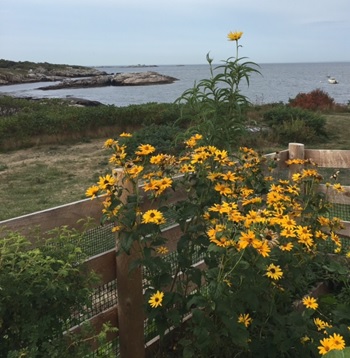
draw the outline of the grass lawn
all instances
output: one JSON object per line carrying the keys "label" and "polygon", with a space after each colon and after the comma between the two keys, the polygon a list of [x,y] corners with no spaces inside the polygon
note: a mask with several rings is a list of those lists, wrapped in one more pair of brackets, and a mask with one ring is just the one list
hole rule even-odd
{"label": "grass lawn", "polygon": [[[0,154],[0,203],[0,221],[76,201],[85,198],[85,190],[97,181],[98,176],[108,172],[108,163],[109,153],[103,148],[104,138],[67,145],[44,145]],[[350,137],[349,133],[350,113],[336,113],[327,115],[327,130],[330,137],[328,141],[307,146],[307,148],[324,149],[350,149]],[[271,143],[259,142],[259,150],[270,151]],[[287,142],[284,147],[275,149],[287,149]]]}

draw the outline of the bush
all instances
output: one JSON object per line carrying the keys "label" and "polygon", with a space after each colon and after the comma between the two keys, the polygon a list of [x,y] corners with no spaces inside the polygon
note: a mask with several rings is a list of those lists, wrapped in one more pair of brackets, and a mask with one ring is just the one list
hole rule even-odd
{"label": "bush", "polygon": [[316,89],[308,93],[300,93],[293,99],[289,99],[289,105],[292,107],[297,107],[308,110],[315,111],[322,111],[329,110],[333,108],[335,104],[334,99],[327,94],[327,93],[320,89]]}
{"label": "bush", "polygon": [[127,144],[128,150],[130,152],[134,152],[141,143],[147,143],[155,147],[157,147],[158,153],[163,153],[174,154],[178,152],[183,148],[183,144],[176,144],[176,139],[181,131],[180,127],[168,125],[161,125],[151,124],[150,126],[146,126],[133,133],[132,137],[121,140],[121,144]]}
{"label": "bush", "polygon": [[[176,343],[177,357],[316,357],[318,346],[336,334],[342,336],[339,342],[349,339],[349,269],[344,256],[348,251],[336,232],[341,228],[339,219],[329,217],[329,205],[326,195],[316,191],[322,178],[311,162],[298,159],[286,161],[288,165],[306,165],[305,169],[293,175],[292,180],[281,180],[265,177],[267,162],[253,150],[245,147],[232,153],[203,143],[203,135],[197,134],[186,141],[187,154],[177,157],[159,155],[156,149],[143,141],[137,152],[133,153],[113,139],[106,140],[105,146],[111,150],[110,162],[123,168],[123,174],[114,172],[100,178],[97,184],[87,190],[87,196],[105,195],[104,218],[116,222],[114,230],[119,232],[120,249],[129,254],[136,246],[140,259],[132,262],[129,269],[142,266],[148,323],[155,327],[162,339],[166,330],[175,327],[179,339]],[[338,291],[326,297],[309,297],[312,288],[319,282],[331,282]],[[162,225],[172,225],[178,223],[179,239],[176,245],[162,230]],[[149,200],[160,205],[156,208],[141,210],[143,195],[138,189],[141,182]],[[167,195],[174,190],[181,199],[174,204]],[[339,185],[330,186],[328,194],[343,190]],[[182,321],[190,312],[192,316],[183,326]],[[128,188],[121,187],[120,182],[131,184]],[[180,173],[185,174],[174,181],[174,176]],[[206,268],[201,270],[200,259]],[[340,350],[345,347],[339,345],[335,349]]]}
{"label": "bush", "polygon": [[328,136],[325,129],[326,119],[322,116],[313,112],[294,107],[282,106],[278,106],[264,113],[263,118],[266,123],[271,129],[271,135],[278,140],[282,144],[295,141],[307,143],[316,142],[319,140],[325,140]]}
{"label": "bush", "polygon": [[[6,96],[0,96],[0,145],[4,148],[16,144],[16,150],[20,147],[31,143],[35,143],[35,136],[46,137],[51,137],[52,142],[58,141],[61,143],[65,137],[69,140],[73,137],[79,139],[94,138],[109,130],[113,126],[117,132],[132,131],[146,125],[156,124],[160,125],[165,124],[174,123],[181,113],[178,105],[168,104],[149,103],[142,105],[132,105],[125,107],[107,106],[87,107],[83,108],[73,107],[66,101],[57,99],[53,100],[43,100],[33,101],[22,99],[16,99]],[[12,138],[9,143],[9,136]]]}
{"label": "bush", "polygon": [[[92,276],[84,273],[81,265],[83,257],[78,245],[82,235],[63,228],[52,232],[52,238],[34,249],[28,239],[16,232],[2,232],[3,236],[0,241],[0,357],[51,357],[68,356],[67,344],[62,333],[76,323],[72,318],[72,312],[90,306],[91,285],[94,280]],[[60,351],[65,354],[56,355]]]}

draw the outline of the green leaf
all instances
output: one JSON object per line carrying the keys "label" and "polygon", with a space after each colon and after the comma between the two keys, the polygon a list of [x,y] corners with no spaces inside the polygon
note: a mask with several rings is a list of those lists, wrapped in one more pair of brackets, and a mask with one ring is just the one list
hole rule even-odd
{"label": "green leaf", "polygon": [[350,358],[350,347],[347,347],[343,350],[333,350],[327,353],[324,357],[331,358]]}

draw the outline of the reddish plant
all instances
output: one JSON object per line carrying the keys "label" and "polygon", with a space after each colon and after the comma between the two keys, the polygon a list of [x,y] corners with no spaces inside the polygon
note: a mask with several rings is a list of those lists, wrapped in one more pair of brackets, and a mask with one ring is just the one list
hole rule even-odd
{"label": "reddish plant", "polygon": [[335,104],[334,100],[329,94],[324,91],[320,89],[316,89],[308,93],[300,93],[293,99],[288,100],[291,107],[298,107],[304,109],[315,111],[322,110],[330,110]]}

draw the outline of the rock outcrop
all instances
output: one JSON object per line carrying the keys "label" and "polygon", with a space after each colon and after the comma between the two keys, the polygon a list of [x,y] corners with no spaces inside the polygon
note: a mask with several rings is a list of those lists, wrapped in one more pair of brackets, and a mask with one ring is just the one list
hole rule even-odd
{"label": "rock outcrop", "polygon": [[72,88],[88,88],[92,87],[115,86],[133,86],[167,84],[172,83],[178,79],[173,77],[160,74],[156,72],[150,71],[145,72],[125,73],[120,73],[113,75],[105,75],[97,76],[81,79],[66,79],[57,84],[49,86],[41,87],[38,89],[45,90],[63,89]]}
{"label": "rock outcrop", "polygon": [[84,67],[62,66],[57,66],[57,68],[46,68],[42,66],[38,66],[28,70],[20,68],[0,69],[0,85],[5,85],[26,83],[43,82],[47,82],[60,81],[67,78],[95,77],[96,76],[106,75],[106,73],[98,70],[94,68]]}

